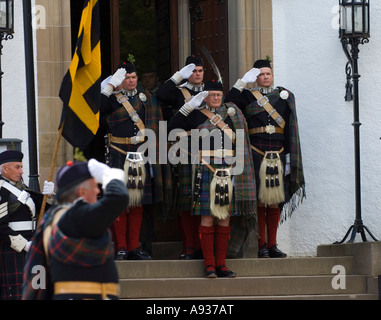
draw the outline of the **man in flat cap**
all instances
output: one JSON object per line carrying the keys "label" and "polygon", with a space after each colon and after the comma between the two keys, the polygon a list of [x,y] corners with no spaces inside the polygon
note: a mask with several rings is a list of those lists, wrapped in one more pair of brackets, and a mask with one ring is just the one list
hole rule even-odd
{"label": "man in flat cap", "polygon": [[[151,259],[150,253],[143,249],[139,242],[140,238],[144,209],[156,205],[163,208],[169,194],[167,186],[170,182],[169,175],[165,175],[170,170],[162,171],[163,166],[159,164],[159,148],[156,148],[156,154],[151,156],[156,158],[144,161],[145,152],[140,148],[147,140],[146,129],[150,129],[155,135],[155,145],[159,146],[159,122],[163,120],[161,109],[157,103],[156,96],[147,90],[141,91],[137,88],[138,78],[137,71],[134,64],[130,61],[120,64],[118,69],[110,79],[103,82],[101,106],[101,119],[106,124],[108,135],[108,162],[111,167],[125,169],[127,175],[127,185],[130,199],[129,206],[115,222],[113,227],[117,252],[116,259],[121,260],[125,259],[138,260]],[[152,214],[148,209],[147,214]]]}
{"label": "man in flat cap", "polygon": [[[191,100],[191,98],[204,90],[204,69],[203,60],[199,57],[192,55],[186,58],[185,66],[181,69],[173,74],[172,77],[159,87],[156,94],[162,107],[164,119],[169,122],[175,113],[187,102]],[[179,214],[183,245],[183,251],[179,259],[192,259],[197,257],[197,252],[200,252],[200,246],[198,234],[199,217],[195,217],[191,215],[192,201],[191,193],[192,189],[191,181],[192,166],[185,164],[172,165],[173,181],[175,185],[174,208],[175,214]]]}
{"label": "man in flat cap", "polygon": [[[276,239],[279,222],[290,216],[305,196],[305,186],[299,137],[297,116],[295,104],[295,98],[292,92],[282,87],[273,87],[274,77],[270,61],[264,59],[255,61],[252,69],[245,74],[243,78],[238,80],[226,96],[225,101],[234,102],[244,113],[248,123],[252,153],[254,163],[257,187],[258,201],[257,217],[258,219],[259,247],[258,258],[281,258],[286,257],[285,253],[278,249]],[[252,89],[245,88],[247,84],[256,82],[257,86]]]}
{"label": "man in flat cap", "polygon": [[[88,162],[74,162],[70,161],[59,169],[56,180],[58,190],[56,196],[58,205],[47,211],[37,230],[32,242],[26,263],[23,293],[23,300],[39,300],[52,299],[56,300],[97,299],[118,299],[119,285],[118,275],[114,260],[114,251],[111,234],[109,228],[128,204],[128,193],[126,187],[126,176],[124,170],[112,168],[91,158]],[[99,191],[98,184],[102,184],[103,196],[98,200]],[[34,268],[40,268],[37,273]]]}
{"label": "man in flat cap", "polygon": [[[0,168],[1,172],[0,179],[0,300],[16,300],[21,299],[21,289],[26,252],[29,250],[31,238],[35,229],[36,218],[40,210],[43,198],[42,194],[31,190],[24,184],[22,179],[23,169],[22,158],[23,160],[23,153],[15,150],[8,150],[0,153]],[[43,194],[49,195],[53,194],[54,186],[52,182],[45,181],[43,190]]]}

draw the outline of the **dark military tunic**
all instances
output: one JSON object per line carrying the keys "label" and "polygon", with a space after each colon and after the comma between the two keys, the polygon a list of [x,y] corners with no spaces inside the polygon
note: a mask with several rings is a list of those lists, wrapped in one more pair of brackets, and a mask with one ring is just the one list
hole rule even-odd
{"label": "dark military tunic", "polygon": [[[102,94],[101,115],[102,119],[107,125],[108,133],[115,137],[137,137],[139,129],[122,104],[118,102],[116,96],[113,94],[108,97]],[[158,109],[156,97],[148,91],[140,92],[136,91],[129,95],[125,92],[121,92],[128,96],[128,100],[143,122],[146,128],[154,129],[151,126],[158,126],[158,121],[161,120],[161,112],[158,112]],[[142,201],[142,205],[146,205],[155,203],[153,186],[152,185],[152,171],[149,163],[145,163],[146,175],[144,186],[144,195]],[[111,167],[123,169],[127,155],[109,146],[109,164]],[[137,152],[143,142],[136,144],[126,144],[113,143],[111,144],[126,152]],[[159,176],[160,182],[161,177]]]}
{"label": "dark military tunic", "polygon": [[[183,106],[186,101],[184,95],[181,90],[176,84],[175,82],[170,79],[163,84],[159,88],[156,93],[159,102],[162,108],[164,120],[169,121],[174,114]],[[180,87],[184,88],[191,96],[195,96],[195,95],[203,90],[203,86],[194,86],[190,83],[186,83]]]}
{"label": "dark military tunic", "polygon": [[[286,122],[286,125],[284,129],[284,134],[278,133],[256,133],[250,135],[250,139],[251,145],[264,152],[269,151],[279,151],[283,146],[284,150],[280,155],[283,166],[285,166],[285,155],[290,152],[289,149],[289,131],[288,124],[289,126],[290,109],[287,102],[282,99],[278,99],[277,103],[273,106]],[[233,87],[225,97],[225,102],[233,102],[242,110],[246,117],[249,129],[264,127],[268,125],[272,125],[275,127],[280,127],[271,116],[263,108],[262,112],[248,116],[247,111],[248,106],[257,101],[251,91],[246,89],[241,92],[237,89]],[[259,189],[259,171],[263,156],[255,151],[252,151],[255,170],[257,187],[257,192]],[[265,92],[263,95],[266,96]]]}
{"label": "dark military tunic", "polygon": [[[23,250],[20,252],[15,251],[11,246],[10,236],[20,236],[30,242],[33,234],[32,224],[25,230],[13,230],[8,224],[15,222],[32,222],[32,214],[30,208],[26,205],[18,201],[16,196],[4,187],[0,188],[0,300],[14,300],[21,299],[22,292],[21,287],[22,286],[26,252]],[[39,213],[43,197],[42,194],[30,190],[23,184],[19,182],[18,188],[22,190],[26,190],[30,195],[35,205],[36,215]],[[9,181],[0,176],[1,180]]]}

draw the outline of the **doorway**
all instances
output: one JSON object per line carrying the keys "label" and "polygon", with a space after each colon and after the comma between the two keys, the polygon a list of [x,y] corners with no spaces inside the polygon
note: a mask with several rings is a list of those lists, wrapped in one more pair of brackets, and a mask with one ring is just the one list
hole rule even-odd
{"label": "doorway", "polygon": [[119,24],[120,46],[120,58],[121,62],[127,61],[133,55],[134,63],[141,81],[143,75],[149,73],[156,73],[159,83],[166,81],[171,75],[171,33],[170,4],[170,0],[119,0]]}

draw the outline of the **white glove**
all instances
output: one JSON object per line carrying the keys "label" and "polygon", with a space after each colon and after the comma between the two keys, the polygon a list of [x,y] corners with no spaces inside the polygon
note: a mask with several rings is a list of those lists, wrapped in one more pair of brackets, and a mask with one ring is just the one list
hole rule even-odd
{"label": "white glove", "polygon": [[187,104],[193,109],[194,109],[200,106],[204,100],[209,94],[209,92],[207,91],[202,91],[192,98]]}
{"label": "white glove", "polygon": [[195,64],[191,63],[182,68],[182,69],[174,74],[171,78],[176,84],[179,84],[182,80],[187,79],[192,75],[195,68]]}
{"label": "white glove", "polygon": [[257,79],[258,75],[262,72],[260,72],[260,69],[256,68],[252,68],[250,71],[246,72],[246,73],[241,80],[246,84],[250,83],[254,83]]}
{"label": "white glove", "polygon": [[32,242],[33,241],[28,241],[24,248],[24,251],[29,252]]}
{"label": "white glove", "polygon": [[112,169],[111,168],[105,164],[100,162],[95,159],[90,159],[88,162],[88,167],[89,171],[92,176],[96,181],[98,183],[102,184],[103,182],[103,180],[108,171]]}
{"label": "white glove", "polygon": [[204,100],[209,94],[209,92],[207,91],[202,91],[192,98],[189,102],[184,104],[180,109],[179,111],[184,115],[187,116],[195,109],[201,105]]}
{"label": "white glove", "polygon": [[190,63],[192,64],[187,65],[180,70],[179,72],[183,79],[187,79],[192,75],[195,68],[196,67],[194,63]]}
{"label": "white glove", "polygon": [[55,186],[53,182],[49,181],[46,181],[45,179],[44,184],[42,194],[46,195],[50,195],[54,193],[54,186]]}
{"label": "white glove", "polygon": [[125,171],[121,169],[114,168],[110,168],[110,170],[107,170],[103,178],[103,182],[102,189],[105,190],[107,185],[110,181],[115,179],[124,182],[125,186],[127,183],[127,179]]}
{"label": "white glove", "polygon": [[119,68],[114,74],[109,82],[114,88],[118,87],[125,79],[126,72],[127,72],[125,68]]}

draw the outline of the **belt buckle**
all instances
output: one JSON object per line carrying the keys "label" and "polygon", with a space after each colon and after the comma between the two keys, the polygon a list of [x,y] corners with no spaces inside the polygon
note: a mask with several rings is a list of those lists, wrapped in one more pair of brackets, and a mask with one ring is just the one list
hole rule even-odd
{"label": "belt buckle", "polygon": [[140,140],[141,136],[134,136],[130,138],[131,140],[131,144],[135,145],[140,143]]}
{"label": "belt buckle", "polygon": [[[268,102],[269,104],[269,100],[267,96],[263,96],[263,97],[258,100],[257,99],[257,103],[260,107],[264,107]],[[263,103],[262,100],[265,100]]]}
{"label": "belt buckle", "polygon": [[267,125],[265,128],[265,132],[271,135],[271,134],[275,133],[275,126],[273,125]]}
{"label": "belt buckle", "polygon": [[25,205],[29,198],[30,198],[30,194],[24,190],[20,193],[20,194],[18,198],[16,199]]}
{"label": "belt buckle", "polygon": [[128,97],[124,95],[123,95],[118,98],[117,99],[118,103],[121,104],[122,104],[128,101]]}
{"label": "belt buckle", "polygon": [[[217,126],[222,120],[222,116],[218,114],[215,115],[209,120],[212,125]],[[218,119],[215,123],[214,120],[217,118]]]}

